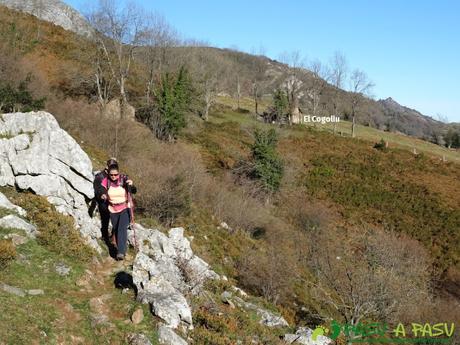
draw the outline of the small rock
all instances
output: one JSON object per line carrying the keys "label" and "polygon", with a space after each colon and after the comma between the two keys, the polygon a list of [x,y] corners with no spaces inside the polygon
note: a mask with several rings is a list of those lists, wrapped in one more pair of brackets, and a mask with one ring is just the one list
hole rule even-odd
{"label": "small rock", "polygon": [[257,314],[262,317],[259,323],[260,323],[268,327],[288,327],[289,325],[287,321],[281,316],[268,311],[263,309],[257,309]]}
{"label": "small rock", "polygon": [[27,291],[28,294],[33,296],[38,295],[43,295],[44,293],[45,292],[41,289],[31,289]]}
{"label": "small rock", "polygon": [[165,345],[187,345],[187,342],[173,331],[171,328],[169,328],[163,324],[162,323],[159,327],[158,331],[159,339],[159,343]]}
{"label": "small rock", "polygon": [[228,304],[233,310],[235,307],[235,306],[233,302],[231,300],[232,294],[230,292],[226,291],[225,291],[221,294],[221,298],[222,302]]}
{"label": "small rock", "polygon": [[232,230],[229,225],[225,222],[221,222],[220,225],[220,227],[228,231],[231,231]]}
{"label": "small rock", "polygon": [[142,321],[144,317],[143,310],[142,308],[139,308],[132,314],[131,319],[132,323],[136,325],[142,322]]}
{"label": "small rock", "polygon": [[317,329],[323,332],[316,335],[316,340],[312,339],[313,330],[307,327],[300,327],[295,334],[285,334],[284,341],[289,344],[317,345],[329,345],[333,343],[331,339],[323,335],[324,330],[321,326]]}
{"label": "small rock", "polygon": [[109,325],[109,319],[107,315],[101,314],[93,314],[90,316],[91,320],[91,327],[93,327],[93,328],[99,325],[105,324]]}
{"label": "small rock", "polygon": [[152,345],[152,344],[148,338],[143,334],[138,334],[132,333],[127,336],[128,345]]}
{"label": "small rock", "polygon": [[11,239],[14,246],[16,246],[24,244],[28,242],[28,240],[26,237],[13,233],[12,234],[8,234],[4,236],[4,239]]}
{"label": "small rock", "polygon": [[27,222],[20,218],[14,215],[7,215],[0,219],[0,227],[16,229],[24,230],[26,233],[28,237],[35,238],[37,233],[37,231],[36,227]]}
{"label": "small rock", "polygon": [[231,292],[225,291],[221,294],[221,298],[222,302],[227,303],[228,303],[228,302],[232,296]]}
{"label": "small rock", "polygon": [[20,207],[11,203],[4,194],[0,192],[0,207],[15,211],[20,215],[22,216],[26,216],[26,211]]}
{"label": "small rock", "polygon": [[12,286],[2,283],[0,283],[0,287],[3,291],[22,297],[24,297],[26,294],[24,290],[20,288]]}
{"label": "small rock", "polygon": [[234,295],[233,299],[236,305],[245,309],[250,310],[254,310],[260,318],[259,323],[264,325],[268,327],[285,327],[289,326],[288,322],[281,316],[277,315],[270,311],[260,307],[252,303],[246,302],[240,298]]}
{"label": "small rock", "polygon": [[60,262],[56,264],[55,267],[56,272],[61,276],[66,276],[70,274],[71,268],[64,264],[65,263]]}
{"label": "small rock", "polygon": [[249,296],[248,295],[245,291],[235,286],[232,286],[232,290],[238,293],[239,294],[241,295],[239,296],[245,297]]}

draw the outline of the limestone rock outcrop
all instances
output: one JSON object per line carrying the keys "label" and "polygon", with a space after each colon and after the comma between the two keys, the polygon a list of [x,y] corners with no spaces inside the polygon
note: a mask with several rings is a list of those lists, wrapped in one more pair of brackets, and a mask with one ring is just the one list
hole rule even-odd
{"label": "limestone rock outcrop", "polygon": [[173,330],[166,326],[162,324],[161,324],[158,329],[159,343],[165,345],[187,345],[187,342],[173,331]]}
{"label": "limestone rock outcrop", "polygon": [[15,186],[24,190],[30,190],[36,194],[45,196],[50,203],[54,205],[59,212],[73,217],[84,239],[94,248],[100,250],[99,246],[95,240],[98,236],[98,226],[97,221],[89,218],[86,201],[94,196],[92,181],[92,164],[89,158],[76,141],[66,132],[61,128],[55,118],[47,112],[39,111],[40,112],[2,114],[0,118],[0,186]]}
{"label": "limestone rock outcrop", "polygon": [[167,236],[158,230],[144,228],[138,224],[129,232],[128,236],[131,243],[137,242],[139,250],[133,265],[133,281],[138,291],[138,300],[143,303],[149,303],[154,314],[164,320],[167,326],[174,329],[180,327],[185,330],[193,328],[191,309],[185,296],[191,294],[195,294],[199,292],[204,282],[208,279],[219,279],[218,275],[210,269],[208,264],[194,254],[190,246],[189,240],[185,237],[183,228],[171,228]]}
{"label": "limestone rock outcrop", "polygon": [[0,5],[2,5],[15,10],[31,14],[42,20],[50,22],[56,25],[60,26],[66,30],[72,31],[82,36],[91,37],[94,35],[94,30],[80,13],[60,0],[43,0],[39,1],[33,0],[0,0]]}
{"label": "limestone rock outcrop", "polygon": [[307,327],[299,327],[295,334],[286,334],[284,337],[284,341],[288,344],[316,345],[329,345],[333,343],[332,339],[320,334],[313,336],[314,331]]}

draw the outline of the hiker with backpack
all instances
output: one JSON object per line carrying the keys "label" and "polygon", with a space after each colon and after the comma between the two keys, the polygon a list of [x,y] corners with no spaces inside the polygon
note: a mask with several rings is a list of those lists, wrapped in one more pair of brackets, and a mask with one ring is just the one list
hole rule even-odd
{"label": "hiker with backpack", "polygon": [[108,244],[109,242],[109,230],[110,214],[106,200],[105,200],[100,197],[104,194],[98,194],[99,187],[104,179],[108,176],[108,170],[109,166],[117,165],[118,164],[115,158],[110,158],[106,163],[106,167],[101,171],[96,174],[93,183],[93,185],[95,196],[91,204],[89,211],[91,218],[93,215],[93,213],[96,206],[97,205],[99,211],[101,222],[101,237],[104,242]]}
{"label": "hiker with backpack", "polygon": [[104,200],[107,206],[108,211],[110,215],[110,220],[112,224],[112,233],[113,243],[117,250],[116,260],[123,260],[127,250],[127,230],[131,220],[132,214],[132,206],[131,194],[136,194],[136,188],[128,176],[119,173],[119,169],[118,164],[111,164],[107,170],[107,175],[101,182],[97,189],[96,193],[100,199]]}

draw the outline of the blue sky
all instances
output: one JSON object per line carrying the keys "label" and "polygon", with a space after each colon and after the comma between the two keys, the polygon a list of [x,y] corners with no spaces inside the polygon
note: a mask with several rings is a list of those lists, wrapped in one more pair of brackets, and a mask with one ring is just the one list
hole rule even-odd
{"label": "blue sky", "polygon": [[[160,12],[184,37],[204,40],[217,47],[236,47],[240,50],[249,52],[263,46],[267,56],[277,59],[283,51],[298,51],[309,59],[317,58],[326,63],[337,49],[346,56],[350,67],[363,69],[376,85],[373,92],[376,99],[391,97],[398,102],[435,118],[440,114],[451,121],[460,122],[460,1],[448,0],[429,1],[423,0],[367,0],[333,0],[329,1],[291,0],[278,1],[266,0],[244,1],[240,0],[224,1],[198,0],[193,1],[177,0],[158,1],[138,0],[139,4],[147,10]],[[83,12],[88,0],[66,0],[64,1]]]}

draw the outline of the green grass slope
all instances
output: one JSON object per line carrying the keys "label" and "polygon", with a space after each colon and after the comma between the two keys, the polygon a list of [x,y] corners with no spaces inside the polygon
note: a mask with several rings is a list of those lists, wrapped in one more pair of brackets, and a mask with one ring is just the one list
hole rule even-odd
{"label": "green grass slope", "polygon": [[[358,134],[366,129],[373,135],[356,139],[335,135],[320,128],[299,125],[291,128],[279,128],[279,150],[289,172],[279,196],[285,203],[276,205],[281,209],[286,205],[286,197],[292,189],[302,192],[310,199],[332,203],[341,216],[342,221],[358,224],[363,222],[379,226],[392,231],[403,232],[419,240],[430,249],[438,264],[443,270],[459,264],[460,236],[460,205],[458,173],[458,164],[452,161],[444,162],[436,157],[438,146],[425,143],[426,153],[414,154],[395,141],[391,141],[387,152],[375,149],[372,137],[381,137],[387,133],[363,127],[358,129]],[[215,112],[199,133],[186,137],[191,143],[198,145],[210,171],[231,171],[238,161],[247,159],[252,138],[251,131],[257,127],[267,128],[271,126],[256,121],[252,115],[235,112],[227,108]],[[424,152],[419,140],[406,137],[409,147],[416,147],[419,152]],[[453,158],[459,154],[452,152]]]}

